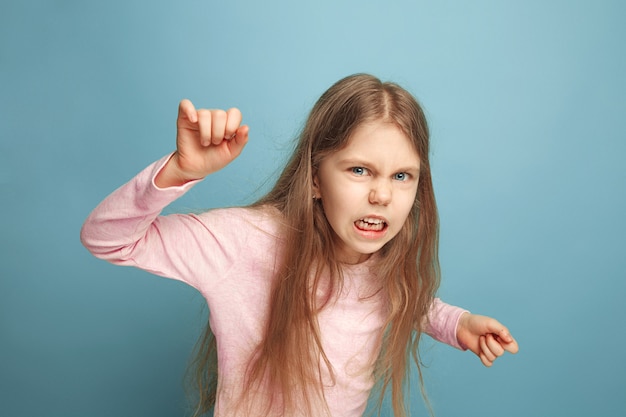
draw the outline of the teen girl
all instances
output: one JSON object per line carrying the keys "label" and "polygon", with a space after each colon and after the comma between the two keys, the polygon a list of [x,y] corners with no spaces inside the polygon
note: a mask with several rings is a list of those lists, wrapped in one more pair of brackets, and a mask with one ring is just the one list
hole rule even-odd
{"label": "teen girl", "polygon": [[391,390],[394,416],[406,415],[404,396],[411,356],[418,363],[417,349],[421,332],[457,348],[472,350],[487,367],[506,351],[516,353],[519,347],[506,328],[497,321],[446,304],[435,297],[440,282],[437,252],[438,221],[429,162],[429,136],[425,116],[415,99],[398,85],[361,74],[341,79],[322,95],[312,110],[292,156],[271,192],[250,207],[211,210],[200,215],[186,214],[160,216],[160,211],[201,179],[231,163],[245,147],[249,130],[238,110],[196,110],[189,100],[180,102],[177,126],[176,152],[151,165],[103,201],[86,220],[81,233],[82,243],[96,256],[116,264],[135,266],[159,275],[183,281],[199,290],[207,301],[211,315],[197,360],[200,395],[198,415],[213,407],[215,416],[362,416],[373,386]]}

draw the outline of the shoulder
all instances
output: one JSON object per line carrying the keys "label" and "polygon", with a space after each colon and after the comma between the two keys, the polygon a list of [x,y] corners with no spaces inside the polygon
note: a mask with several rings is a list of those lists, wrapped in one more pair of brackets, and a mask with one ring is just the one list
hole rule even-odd
{"label": "shoulder", "polygon": [[274,240],[281,240],[283,224],[281,213],[273,207],[267,206],[260,206],[258,207],[237,207],[213,209],[199,214],[192,215],[211,232],[216,233],[225,234],[247,240],[251,238],[262,238]]}

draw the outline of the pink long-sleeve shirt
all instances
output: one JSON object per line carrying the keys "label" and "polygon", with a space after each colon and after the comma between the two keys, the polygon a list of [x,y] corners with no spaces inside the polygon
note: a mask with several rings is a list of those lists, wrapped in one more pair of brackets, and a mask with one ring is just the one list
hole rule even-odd
{"label": "pink long-sleeve shirt", "polygon": [[[167,156],[151,165],[100,203],[88,217],[81,231],[81,241],[92,254],[115,264],[135,266],[158,275],[182,281],[194,287],[206,298],[210,311],[210,325],[217,341],[219,382],[215,412],[216,417],[232,415],[233,403],[241,392],[243,376],[256,346],[261,341],[268,312],[271,285],[284,243],[279,232],[279,214],[273,209],[232,208],[211,210],[200,214],[186,214],[160,215],[163,208],[190,189],[194,183],[162,189],[155,185],[154,178],[167,161]],[[380,350],[380,340],[384,322],[384,302],[380,292],[375,297],[375,282],[370,270],[373,259],[363,263],[343,266],[344,284],[341,290],[317,316],[324,350],[333,367],[334,381],[323,365],[324,394],[331,416],[361,416],[366,407],[369,394],[374,384],[373,364]],[[456,329],[460,315],[466,310],[435,300],[429,314],[427,333],[435,339],[460,349],[456,336]]]}

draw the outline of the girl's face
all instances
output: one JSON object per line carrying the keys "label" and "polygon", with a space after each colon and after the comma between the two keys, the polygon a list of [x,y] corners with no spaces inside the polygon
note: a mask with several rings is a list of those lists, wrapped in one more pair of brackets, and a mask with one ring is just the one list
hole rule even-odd
{"label": "girl's face", "polygon": [[395,124],[376,121],[359,126],[349,140],[347,146],[323,159],[313,179],[315,196],[321,200],[326,217],[334,232],[338,249],[337,258],[340,262],[352,264],[363,262],[389,242],[402,228],[416,198],[419,177],[420,159],[411,142]]}

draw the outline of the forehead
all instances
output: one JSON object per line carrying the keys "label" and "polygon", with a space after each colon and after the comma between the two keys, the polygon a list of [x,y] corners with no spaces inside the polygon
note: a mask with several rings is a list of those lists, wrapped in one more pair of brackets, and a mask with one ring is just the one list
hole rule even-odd
{"label": "forehead", "polygon": [[376,121],[363,124],[356,128],[348,140],[346,146],[339,150],[334,156],[338,159],[344,159],[349,158],[358,159],[362,159],[366,162],[370,161],[406,167],[419,169],[420,159],[413,141],[395,124],[381,121]]}

